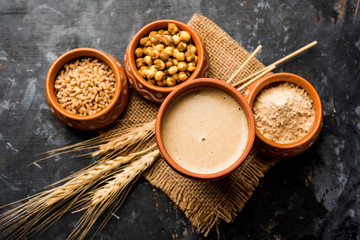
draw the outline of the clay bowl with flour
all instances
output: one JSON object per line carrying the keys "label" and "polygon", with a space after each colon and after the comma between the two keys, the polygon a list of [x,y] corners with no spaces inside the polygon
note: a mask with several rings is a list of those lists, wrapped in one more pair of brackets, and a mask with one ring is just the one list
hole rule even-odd
{"label": "clay bowl with flour", "polygon": [[294,142],[286,144],[280,144],[270,140],[264,137],[256,127],[255,129],[256,137],[255,141],[255,145],[257,149],[266,154],[278,157],[288,157],[293,156],[299,154],[309,148],[313,144],[320,134],[323,124],[323,111],[321,101],[319,96],[317,92],[313,86],[307,81],[303,78],[297,75],[289,73],[277,73],[263,78],[257,81],[250,86],[244,95],[248,102],[252,109],[253,108],[254,102],[260,91],[268,86],[273,83],[290,82],[295,84],[299,86],[307,92],[312,100],[315,112],[314,120],[313,124],[311,128],[305,136],[298,140]]}
{"label": "clay bowl with flour", "polygon": [[[70,127],[82,130],[94,130],[102,128],[110,124],[116,120],[127,105],[129,93],[128,83],[125,72],[120,63],[112,56],[100,50],[89,48],[78,48],[69,51],[60,56],[51,66],[46,77],[46,96],[49,107],[52,112],[58,120]],[[98,59],[109,66],[114,74],[115,80],[115,91],[113,97],[106,107],[102,109],[102,110],[90,115],[79,115],[68,111],[62,107],[57,98],[55,93],[54,84],[59,72],[65,64],[77,59],[81,59],[87,57],[91,57],[94,59]]]}
{"label": "clay bowl with flour", "polygon": [[[209,60],[207,51],[206,51],[204,43],[198,34],[190,27],[184,23],[174,20],[167,19],[165,20],[160,20],[152,22],[148,24],[139,30],[134,37],[130,42],[125,53],[125,57],[124,61],[126,74],[130,83],[137,92],[146,99],[156,103],[162,103],[166,97],[170,93],[175,89],[185,83],[197,78],[206,77],[208,72],[209,66]],[[163,29],[167,29],[168,23],[174,23],[178,26],[180,30],[186,31],[190,33],[192,40],[197,49],[198,61],[197,65],[194,71],[189,78],[185,81],[179,84],[172,87],[162,87],[153,85],[147,82],[139,73],[136,65],[135,50],[139,45],[140,39],[148,35],[151,31]]]}
{"label": "clay bowl with flour", "polygon": [[[184,176],[192,179],[209,181],[210,180],[217,180],[227,176],[241,165],[248,155],[253,145],[255,137],[255,127],[254,118],[250,107],[245,98],[235,88],[224,82],[219,80],[207,78],[199,78],[181,85],[169,94],[162,104],[157,115],[155,129],[156,140],[161,153],[170,167]],[[187,164],[185,160],[187,157]]]}

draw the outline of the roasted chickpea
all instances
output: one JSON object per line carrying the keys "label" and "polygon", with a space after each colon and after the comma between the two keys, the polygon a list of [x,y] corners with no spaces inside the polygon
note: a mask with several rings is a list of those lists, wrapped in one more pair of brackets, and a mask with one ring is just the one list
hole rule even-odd
{"label": "roasted chickpea", "polygon": [[166,68],[168,68],[168,69],[173,66],[173,62],[171,60],[167,60],[169,61],[165,62]]}
{"label": "roasted chickpea", "polygon": [[188,77],[185,72],[181,72],[180,71],[179,76],[180,81],[186,81],[184,80],[188,79]]}
{"label": "roasted chickpea", "polygon": [[196,54],[197,50],[197,49],[193,44],[189,44],[187,47],[187,50],[194,54]]}
{"label": "roasted chickpea", "polygon": [[176,58],[177,58],[177,55],[181,52],[179,50],[175,48],[173,51],[173,57]]}
{"label": "roasted chickpea", "polygon": [[160,55],[160,59],[165,62],[169,59],[169,53],[168,55],[165,51],[161,51]]}
{"label": "roasted chickpea", "polygon": [[189,32],[185,31],[181,31],[180,34],[180,40],[184,42],[189,42],[191,40],[191,36]]}
{"label": "roasted chickpea", "polygon": [[160,59],[156,59],[155,61],[154,59],[154,64],[155,68],[157,68],[159,70],[163,70],[165,67],[165,63],[161,60]]}
{"label": "roasted chickpea", "polygon": [[149,56],[145,56],[144,58],[144,62],[149,66],[151,66],[153,63],[152,58]]}
{"label": "roasted chickpea", "polygon": [[152,47],[145,47],[147,48],[143,48],[145,49],[143,50],[145,55],[149,55],[150,51],[153,50]]}
{"label": "roasted chickpea", "polygon": [[185,59],[185,54],[183,52],[179,52],[176,56],[176,59],[179,61],[184,61]]}
{"label": "roasted chickpea", "polygon": [[148,70],[149,69],[143,69],[145,70],[140,70],[138,71],[140,75],[144,78],[147,78]]}
{"label": "roasted chickpea", "polygon": [[136,59],[136,65],[139,69],[141,66],[145,66],[145,63],[143,58],[140,58]]}
{"label": "roasted chickpea", "polygon": [[187,62],[192,62],[195,58],[195,54],[194,54],[189,51],[188,51],[185,53],[185,57]]}
{"label": "roasted chickpea", "polygon": [[168,73],[171,75],[175,74],[178,70],[178,67],[177,66],[173,66],[168,69]]}
{"label": "roasted chickpea", "polygon": [[177,45],[177,49],[182,52],[186,49],[187,44],[183,42],[181,42]]}
{"label": "roasted chickpea", "polygon": [[179,62],[177,66],[179,71],[184,72],[187,70],[187,66],[186,62]]}
{"label": "roasted chickpea", "polygon": [[165,76],[165,73],[161,71],[157,71],[155,75],[155,80],[159,82],[159,81],[163,81]]}
{"label": "roasted chickpea", "polygon": [[175,45],[177,45],[180,41],[180,37],[177,35],[173,35],[172,38]]}
{"label": "roasted chickpea", "polygon": [[152,47],[152,42],[149,40],[148,40],[145,45],[145,47]]}
{"label": "roasted chickpea", "polygon": [[142,71],[143,70],[147,70],[149,68],[146,66],[141,66],[139,70]]}
{"label": "roasted chickpea", "polygon": [[156,32],[157,31],[152,31],[151,33],[150,31],[149,37],[150,41],[154,44],[159,44],[161,41],[161,35]]}
{"label": "roasted chickpea", "polygon": [[147,71],[147,78],[150,79],[154,78],[155,74],[156,74],[157,70],[156,68],[152,68],[152,67],[148,70]]}
{"label": "roasted chickpea", "polygon": [[193,72],[194,71],[196,67],[196,63],[195,62],[191,62],[187,64],[187,69],[189,72]]}
{"label": "roasted chickpea", "polygon": [[162,44],[158,44],[153,48],[159,52],[162,52],[160,51],[164,50],[164,45]]}
{"label": "roasted chickpea", "polygon": [[139,45],[145,46],[145,45],[149,39],[148,37],[143,37],[144,38],[141,38],[139,43],[141,44]]}
{"label": "roasted chickpea", "polygon": [[179,75],[177,73],[171,76],[177,81],[175,82],[180,83],[181,82],[179,78]]}
{"label": "roasted chickpea", "polygon": [[165,51],[169,56],[173,56],[173,54],[174,48],[172,47],[167,47],[164,49],[164,53]]}
{"label": "roasted chickpea", "polygon": [[173,35],[174,34],[176,34],[179,30],[179,29],[177,25],[173,23],[169,23],[168,25],[168,29],[169,33]]}
{"label": "roasted chickpea", "polygon": [[170,45],[173,41],[172,37],[169,35],[164,35],[162,39],[162,42],[166,45]]}
{"label": "roasted chickpea", "polygon": [[136,48],[135,53],[136,57],[141,58],[144,54],[144,49],[142,48]]}
{"label": "roasted chickpea", "polygon": [[156,50],[153,50],[149,51],[149,56],[153,59],[158,59],[160,55],[160,53]]}
{"label": "roasted chickpea", "polygon": [[167,77],[166,80],[166,82],[167,86],[172,87],[170,86],[175,86],[176,84],[176,80],[175,79],[171,77]]}
{"label": "roasted chickpea", "polygon": [[173,61],[173,65],[176,66],[178,65],[178,61],[175,59],[171,60]]}

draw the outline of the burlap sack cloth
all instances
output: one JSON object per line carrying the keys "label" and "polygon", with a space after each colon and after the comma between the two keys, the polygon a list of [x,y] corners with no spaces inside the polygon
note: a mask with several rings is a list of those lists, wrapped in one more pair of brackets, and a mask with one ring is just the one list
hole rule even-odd
{"label": "burlap sack cloth", "polygon": [[[226,178],[218,181],[206,182],[191,180],[180,175],[169,167],[163,158],[158,159],[154,165],[149,171],[145,173],[145,178],[154,186],[159,188],[167,194],[171,200],[175,202],[198,230],[206,236],[214,226],[218,226],[223,219],[226,222],[230,222],[236,217],[252,194],[260,179],[270,167],[276,163],[277,159],[266,157],[253,149],[247,158],[236,171]],[[241,65],[246,60],[250,54],[244,49],[215,23],[203,16],[195,13],[187,24],[198,33],[205,43],[206,48],[209,54],[210,61],[210,65],[208,77],[223,80],[227,80]],[[136,92],[132,91],[129,103],[121,119],[115,127],[121,128],[135,124],[151,121],[156,117],[159,105],[151,103],[140,96]],[[237,81],[244,77],[248,76],[264,67],[262,63],[255,59],[253,59],[234,81]]]}

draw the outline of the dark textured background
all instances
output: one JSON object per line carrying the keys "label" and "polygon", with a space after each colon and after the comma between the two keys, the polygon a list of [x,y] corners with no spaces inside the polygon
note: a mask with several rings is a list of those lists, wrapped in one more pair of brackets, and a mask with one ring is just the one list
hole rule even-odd
{"label": "dark textured background", "polygon": [[[154,20],[168,18],[187,22],[194,12],[203,14],[218,24],[245,48],[252,52],[260,42],[264,47],[257,58],[268,64],[314,40],[320,41],[317,46],[283,65],[276,70],[298,74],[311,82],[319,92],[326,114],[322,133],[316,144],[299,156],[283,160],[268,172],[243,210],[232,224],[220,224],[220,239],[359,239],[360,202],[360,137],[360,13],[355,16],[357,0],[324,0],[272,1],[268,0],[242,1],[160,1],[69,1],[11,1],[1,0],[0,5],[0,206],[35,193],[42,187],[61,179],[88,165],[91,159],[77,158],[72,154],[39,163],[39,167],[26,165],[40,158],[37,154],[56,148],[79,142],[96,135],[96,133],[76,131],[63,125],[54,118],[47,105],[44,91],[46,74],[52,62],[63,53],[76,47],[92,47],[106,51],[122,62],[126,46],[135,33],[144,25]],[[135,186],[123,206],[116,214],[96,239],[201,239],[201,234],[193,228],[182,212],[160,191],[141,179]],[[31,239],[66,239],[80,215],[68,214],[43,235]],[[214,239],[218,237],[214,230],[209,237]]]}

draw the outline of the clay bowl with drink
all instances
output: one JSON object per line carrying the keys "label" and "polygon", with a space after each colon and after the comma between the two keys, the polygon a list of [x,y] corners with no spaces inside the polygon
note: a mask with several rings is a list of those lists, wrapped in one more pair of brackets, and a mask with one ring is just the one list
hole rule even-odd
{"label": "clay bowl with drink", "polygon": [[51,66],[48,72],[46,80],[46,96],[49,107],[52,112],[58,120],[70,127],[82,130],[94,130],[102,128],[108,125],[116,120],[127,105],[129,93],[127,78],[123,68],[115,58],[103,51],[91,48],[78,48],[69,51],[60,56]]}
{"label": "clay bowl with drink", "polygon": [[200,78],[184,84],[178,87],[169,94],[162,104],[157,115],[155,129],[156,139],[161,153],[170,167],[179,173],[190,178],[200,180],[215,180],[223,178],[227,176],[238,167],[245,159],[249,153],[254,141],[255,135],[255,125],[253,115],[250,107],[245,98],[234,88],[228,84],[219,80],[207,78]]}
{"label": "clay bowl with drink", "polygon": [[151,22],[139,30],[129,44],[126,51],[124,61],[126,73],[130,83],[137,92],[146,99],[156,103],[162,103],[168,94],[178,87],[187,82],[197,78],[206,77],[209,67],[209,59],[203,42],[199,35],[189,26],[181,22],[174,20],[167,19]]}
{"label": "clay bowl with drink", "polygon": [[[254,112],[256,124],[255,132],[256,134],[255,145],[257,149],[266,154],[278,157],[289,157],[299,154],[307,149],[313,144],[320,134],[323,124],[323,111],[320,98],[314,87],[307,81],[303,78],[297,75],[289,73],[277,73],[263,78],[257,81],[250,86],[244,95]],[[278,94],[274,96],[274,101],[279,107],[278,111],[270,112],[264,112],[263,117],[257,119],[257,114],[254,109],[254,105],[261,94],[267,92],[277,93],[275,88],[280,86],[284,88]],[[298,92],[302,90],[303,98],[298,100],[298,106],[302,107],[306,105],[306,97],[311,104],[311,115],[304,114],[300,110],[293,115],[288,115],[292,113],[283,111],[290,108],[291,102],[286,103],[280,101],[286,93],[283,91],[288,91],[296,86]],[[272,129],[261,129],[260,122],[270,120],[265,118],[272,118],[273,122]],[[286,124],[282,124],[281,121],[286,115],[292,116],[293,120]],[[273,131],[273,134],[278,134],[277,138],[268,133]],[[290,101],[296,101],[296,95],[288,99],[295,99]],[[279,128],[282,126],[289,129],[286,131]],[[302,132],[294,137],[297,130]],[[290,86],[290,88],[284,90],[285,86]],[[300,128],[303,123],[304,129]],[[269,97],[268,103],[272,101]],[[271,109],[270,105],[266,108]],[[285,137],[289,138],[286,141]]]}

